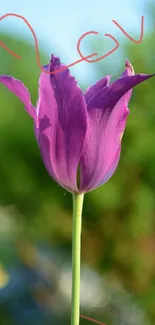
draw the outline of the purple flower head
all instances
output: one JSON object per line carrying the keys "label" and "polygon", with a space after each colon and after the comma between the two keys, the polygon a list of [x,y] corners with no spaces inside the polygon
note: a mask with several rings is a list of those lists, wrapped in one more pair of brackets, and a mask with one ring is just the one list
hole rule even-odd
{"label": "purple flower head", "polygon": [[[75,79],[70,73],[69,69],[50,75],[42,72],[39,81],[39,97],[36,108],[32,105],[28,90],[21,81],[9,76],[0,76],[0,81],[24,103],[26,111],[34,119],[35,133],[42,157],[47,170],[53,179],[69,191],[77,193],[80,192],[87,192],[103,184],[109,180],[114,173],[119,162],[121,149],[121,142],[129,112],[128,107],[128,103],[130,99],[133,87],[154,75],[134,74],[133,68],[128,60],[126,59],[125,70],[117,80],[111,83],[109,75],[103,78],[90,88],[83,94]],[[47,71],[53,72],[65,66],[52,54],[50,64],[44,67]],[[78,178],[78,170],[79,172],[79,181]]]}

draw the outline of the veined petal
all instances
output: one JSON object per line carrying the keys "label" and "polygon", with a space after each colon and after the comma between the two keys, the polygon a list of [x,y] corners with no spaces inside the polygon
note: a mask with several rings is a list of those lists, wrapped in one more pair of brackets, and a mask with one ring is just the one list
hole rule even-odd
{"label": "veined petal", "polygon": [[109,109],[109,110],[113,109],[113,108],[122,96],[135,86],[144,81],[154,76],[154,74],[150,75],[141,74],[138,74],[134,75],[124,76],[118,79],[108,86],[104,88],[95,96],[89,101],[87,105],[88,111],[94,108],[102,108],[105,110]]}
{"label": "veined petal", "polygon": [[[39,99],[37,109],[37,127],[38,131],[36,132],[40,148],[45,165],[51,176],[60,184],[69,190],[78,192],[76,179],[78,163],[80,158],[87,127],[87,110],[85,100],[81,90],[77,85],[77,83],[74,78],[70,74],[68,69],[52,75],[48,75],[44,73],[41,73],[39,84]],[[62,68],[63,66],[58,58],[52,56],[51,63],[47,68],[49,68],[51,72]],[[44,147],[48,148],[46,151]]]}
{"label": "veined petal", "polygon": [[120,159],[121,149],[120,147],[118,150],[118,151],[115,156],[113,162],[112,160],[111,167],[110,165],[108,172],[107,170],[107,174],[105,174],[103,179],[101,181],[97,186],[98,187],[106,183],[112,176],[115,172],[118,165]]}
{"label": "veined petal", "polygon": [[127,107],[131,94],[132,87],[155,75],[145,75],[141,74],[137,75],[131,75],[131,71],[127,71],[121,77],[110,85],[100,91],[97,95],[92,97],[87,106],[88,108],[88,127],[81,158],[80,160],[81,174],[81,184],[80,191],[88,191],[106,182],[111,177],[115,170],[119,161],[121,146],[121,142],[120,140],[125,128],[127,117],[129,113],[128,107]]}
{"label": "veined petal", "polygon": [[109,85],[110,81],[110,76],[107,76],[105,77],[100,80],[95,84],[87,89],[84,95],[85,97],[86,102],[88,105],[88,102],[92,99],[95,94],[96,97],[98,93],[102,90]]}
{"label": "veined petal", "polygon": [[10,76],[6,76],[2,75],[1,77],[0,75],[0,83],[4,84],[9,90],[13,93],[24,103],[25,107],[25,109],[30,116],[34,119],[36,118],[36,112],[35,107],[31,104],[31,100],[29,91],[28,90],[23,83],[19,80],[14,78],[15,77]]}
{"label": "veined petal", "polygon": [[124,95],[118,102],[115,106],[110,116],[106,122],[106,118],[101,110],[97,108],[89,111],[89,120],[88,129],[80,162],[81,172],[81,185],[80,190],[86,192],[91,190],[106,182],[110,178],[114,172],[116,168],[119,161],[120,152],[121,148],[121,138],[125,128],[127,118],[129,111],[126,104],[126,100]]}

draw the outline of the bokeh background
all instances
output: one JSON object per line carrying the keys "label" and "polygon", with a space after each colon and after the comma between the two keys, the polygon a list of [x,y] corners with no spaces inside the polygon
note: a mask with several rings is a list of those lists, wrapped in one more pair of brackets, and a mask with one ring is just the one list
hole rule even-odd
{"label": "bokeh background", "polygon": [[[32,119],[25,113],[22,102],[0,84],[0,324],[11,325],[23,324],[27,325],[70,324],[71,255],[72,233],[72,196],[50,178],[43,165],[38,147],[34,136]],[[123,139],[121,159],[116,173],[108,183],[85,196],[83,216],[81,288],[81,313],[109,325],[153,325],[155,321],[155,122],[155,78],[135,87],[129,107],[131,112]],[[120,43],[119,50],[101,61],[93,64],[81,63],[71,69],[83,91],[107,73],[117,78],[124,68],[124,61],[126,57],[131,61],[137,73],[155,73],[155,31],[154,27],[155,15],[155,8],[152,2],[136,0],[97,1],[47,1],[41,2],[29,0],[25,2],[4,0],[5,2],[0,1],[0,15],[10,12],[21,14],[27,18],[37,34],[42,65],[47,64],[53,51],[67,65],[78,59],[76,44],[79,37],[88,30],[99,31],[99,36],[90,36],[83,41],[82,50],[87,55],[94,51],[101,55],[113,47],[112,41],[104,37],[104,33],[112,33]],[[0,40],[13,51],[23,57],[17,60],[0,46],[0,74],[12,75],[23,81],[30,91],[34,106],[38,95],[38,78],[40,73],[36,60],[33,38],[29,30],[23,22],[11,17],[0,22]],[[112,19],[116,19],[132,37],[139,38],[140,30],[140,19],[144,15],[144,34],[142,43],[137,45],[132,42],[112,23]],[[81,319],[80,324],[89,324],[91,320]]]}

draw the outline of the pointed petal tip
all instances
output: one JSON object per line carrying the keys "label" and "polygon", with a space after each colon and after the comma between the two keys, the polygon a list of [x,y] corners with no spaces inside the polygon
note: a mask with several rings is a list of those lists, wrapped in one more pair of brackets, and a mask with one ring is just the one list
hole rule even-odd
{"label": "pointed petal tip", "polygon": [[129,60],[127,59],[129,58],[125,58],[125,67],[127,63],[128,64],[131,64]]}
{"label": "pointed petal tip", "polygon": [[132,65],[128,59],[126,57],[125,62],[125,67],[128,73],[128,75],[134,75],[135,73],[134,69]]}
{"label": "pointed petal tip", "polygon": [[6,75],[1,75],[0,78],[0,83],[1,83],[7,88],[16,96],[24,103],[25,109],[30,116],[35,120],[36,118],[36,111],[34,106],[32,105],[31,100],[30,94],[27,88],[19,79],[15,79],[14,77]]}
{"label": "pointed petal tip", "polygon": [[57,67],[61,65],[60,58],[56,56],[52,53],[50,63],[50,71],[52,71]]}

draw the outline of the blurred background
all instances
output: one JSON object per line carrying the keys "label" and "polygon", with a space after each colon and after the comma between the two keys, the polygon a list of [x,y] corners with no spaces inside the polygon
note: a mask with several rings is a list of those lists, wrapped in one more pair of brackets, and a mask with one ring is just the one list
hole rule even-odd
{"label": "blurred background", "polygon": [[[72,205],[72,196],[50,178],[44,167],[34,135],[32,121],[26,113],[21,102],[2,85],[0,85],[0,324],[11,325],[27,325],[70,324],[70,318]],[[81,313],[109,325],[155,325],[155,143],[155,79],[151,79],[135,88],[129,106],[131,112],[123,139],[121,159],[115,174],[107,184],[86,195],[83,214],[81,290]],[[81,63],[70,69],[83,90],[108,73],[117,78],[124,69],[124,62],[126,57],[131,61],[137,73],[155,73],[155,31],[154,27],[155,9],[153,2],[134,0],[100,1],[54,1],[45,0],[44,2],[32,1],[5,0],[0,7],[0,15],[10,12],[21,14],[27,19],[34,29],[38,39],[42,65],[47,64],[53,51],[66,65],[79,59],[76,49],[77,41],[82,34],[90,30],[98,31],[100,35],[90,35],[80,44],[84,54],[88,55],[95,51],[100,56],[109,51],[113,46],[113,41],[104,37],[104,33],[111,33],[120,43],[119,50],[98,63]],[[37,102],[39,69],[36,60],[33,37],[25,24],[16,18],[10,17],[0,22],[0,41],[23,58],[17,59],[0,47],[0,74],[8,74],[20,79],[29,88],[33,105]],[[137,45],[132,42],[111,22],[113,18],[134,38],[139,40],[140,24],[142,14],[144,18],[144,35],[142,43]],[[81,318],[81,324],[90,324],[90,320]]]}

